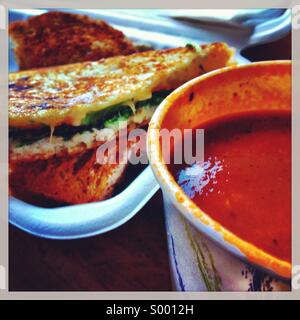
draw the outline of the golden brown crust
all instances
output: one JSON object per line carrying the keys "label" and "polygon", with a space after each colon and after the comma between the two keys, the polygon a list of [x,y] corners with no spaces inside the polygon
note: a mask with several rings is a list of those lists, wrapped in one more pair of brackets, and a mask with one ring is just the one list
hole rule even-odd
{"label": "golden brown crust", "polygon": [[[139,100],[147,99],[155,91],[172,89],[201,74],[230,64],[234,51],[222,42],[210,45],[202,46],[200,52],[190,47],[146,52],[142,53],[105,59],[95,62],[89,62],[15,73],[10,75],[9,117],[11,127],[32,128],[37,127],[43,124],[54,126],[62,123],[78,125],[86,113],[104,108],[126,101],[134,99]],[[100,165],[95,162],[96,149],[85,150],[75,154],[57,155],[46,160],[25,161],[10,162],[10,188],[14,194],[21,194],[40,195],[59,202],[72,203],[82,203],[103,200],[111,195],[116,184],[122,177],[127,166],[123,164],[114,164]]]}
{"label": "golden brown crust", "polygon": [[10,126],[27,128],[32,127],[37,127],[43,124],[50,126],[56,126],[61,124],[80,125],[83,119],[88,112],[100,110],[130,100],[143,100],[149,98],[154,91],[174,89],[189,80],[204,73],[230,64],[234,50],[223,43],[216,43],[204,46],[198,50],[188,47],[164,50],[149,51],[128,56],[121,56],[104,59],[94,62],[87,62],[62,66],[14,73],[9,75],[9,116]]}
{"label": "golden brown crust", "polygon": [[11,164],[10,169],[11,173],[9,179],[10,189],[12,194],[17,196],[22,195],[27,198],[42,196],[56,202],[60,202],[72,204],[77,204],[98,201],[106,199],[112,195],[115,187],[123,177],[128,164],[123,163],[111,164],[101,164],[97,163],[96,158],[97,147],[75,155],[62,157],[53,157],[47,160],[41,160],[30,162],[21,162]]}
{"label": "golden brown crust", "polygon": [[102,20],[95,20],[87,16],[64,12],[52,11],[41,15],[32,17],[27,20],[14,22],[10,24],[9,33],[15,44],[15,53],[21,70],[65,64],[86,61],[93,61],[108,57],[119,55],[126,55],[136,51],[133,45],[124,35],[121,31],[115,29]]}

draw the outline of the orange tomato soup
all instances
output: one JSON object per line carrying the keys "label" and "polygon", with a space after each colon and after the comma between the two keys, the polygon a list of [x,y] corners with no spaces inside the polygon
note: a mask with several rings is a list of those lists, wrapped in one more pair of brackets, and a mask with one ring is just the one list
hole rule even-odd
{"label": "orange tomato soup", "polygon": [[178,183],[184,191],[203,211],[230,231],[268,253],[282,260],[291,261],[291,120],[289,112],[274,112],[261,113],[250,113],[222,119],[201,125],[201,129],[205,129],[204,138],[205,144],[204,162],[196,162],[191,165],[170,165],[169,168]]}

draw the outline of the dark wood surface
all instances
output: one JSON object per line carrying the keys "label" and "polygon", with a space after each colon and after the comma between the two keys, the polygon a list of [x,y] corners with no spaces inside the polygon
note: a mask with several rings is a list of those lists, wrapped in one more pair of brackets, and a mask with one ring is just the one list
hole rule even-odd
{"label": "dark wood surface", "polygon": [[86,239],[65,241],[48,240],[37,238],[11,227],[10,232],[10,290],[17,290],[127,290],[170,290],[169,268],[163,218],[162,198],[159,192],[133,219],[117,229],[102,235]]}
{"label": "dark wood surface", "polygon": [[[171,290],[166,239],[163,216],[162,197],[159,191],[142,210],[132,219],[124,225],[108,233],[87,239],[67,241],[58,241],[42,239],[32,236],[11,226],[9,234],[9,288],[13,291],[56,291],[65,290],[72,291],[76,290],[85,291],[149,291],[166,291]],[[246,49],[243,54],[250,60],[290,59],[291,51],[291,40],[289,36],[274,43]]]}

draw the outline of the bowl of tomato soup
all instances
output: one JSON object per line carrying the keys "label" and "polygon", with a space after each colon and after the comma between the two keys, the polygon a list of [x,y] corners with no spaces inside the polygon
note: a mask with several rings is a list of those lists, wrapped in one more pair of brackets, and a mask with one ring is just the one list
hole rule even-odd
{"label": "bowl of tomato soup", "polygon": [[[155,113],[150,124],[148,134],[148,154],[152,169],[163,191],[171,268],[175,287],[180,290],[289,290],[289,281],[291,272],[291,61],[269,61],[220,69],[196,78],[177,89],[162,102]],[[187,140],[193,156],[197,154],[198,148],[202,148],[201,157],[187,161],[185,156]],[[170,140],[167,146],[163,143],[162,130],[170,133]],[[197,140],[200,131],[200,144]]]}

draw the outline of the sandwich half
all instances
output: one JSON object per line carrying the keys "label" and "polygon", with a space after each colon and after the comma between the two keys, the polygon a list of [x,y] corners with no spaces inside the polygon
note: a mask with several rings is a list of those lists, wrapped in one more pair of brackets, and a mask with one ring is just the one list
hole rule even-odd
{"label": "sandwich half", "polygon": [[[106,128],[110,128],[118,135],[119,122],[127,120],[128,131],[138,127],[146,126],[158,105],[170,92],[190,79],[212,70],[232,64],[233,50],[222,42],[197,47],[189,46],[173,49],[142,52],[126,56],[119,56],[95,61],[14,73],[9,75],[9,102],[11,189],[23,189],[30,193],[43,195],[52,199],[69,203],[80,203],[101,200],[111,195],[114,185],[119,179],[113,179],[106,184],[98,183],[100,187],[94,186],[88,197],[78,195],[80,187],[71,196],[66,188],[58,185],[69,179],[66,175],[71,174],[74,181],[80,176],[79,170],[65,170],[65,174],[60,173],[60,179],[52,179],[60,170],[59,165],[75,164],[86,153],[92,154],[108,138],[103,133]],[[91,177],[81,179],[81,185],[93,185],[93,176],[100,176],[99,172]],[[124,172],[125,165],[113,169]],[[97,168],[105,171],[105,164]],[[89,159],[95,162],[95,158],[91,155]],[[68,187],[72,189],[69,180]]]}

